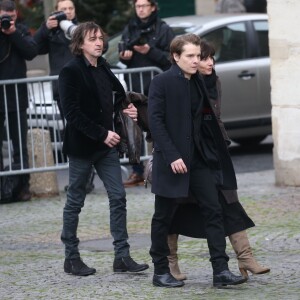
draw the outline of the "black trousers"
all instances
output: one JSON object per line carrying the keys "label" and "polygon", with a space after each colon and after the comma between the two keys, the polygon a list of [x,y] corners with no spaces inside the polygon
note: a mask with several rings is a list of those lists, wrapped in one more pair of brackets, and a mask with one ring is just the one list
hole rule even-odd
{"label": "black trousers", "polygon": [[[27,133],[28,129],[27,120],[27,114],[26,110],[21,110],[18,116],[18,112],[8,112],[8,117],[9,133],[13,148],[13,160],[14,164],[17,164],[21,166],[21,161],[23,161],[23,167],[28,169],[29,165],[28,159],[27,140]],[[0,115],[0,140],[1,162],[1,167],[3,168],[2,146],[4,137],[5,127],[4,128],[5,120],[5,113],[1,112]],[[25,185],[29,187],[29,183],[30,175],[26,173],[23,177],[24,179]],[[20,131],[18,130],[20,126]]]}
{"label": "black trousers", "polygon": [[[218,199],[218,191],[216,187],[214,176],[212,172],[199,156],[195,154],[191,165],[190,182],[190,190],[198,203],[202,208],[206,234],[213,271],[215,274],[228,269],[228,257],[225,252],[226,244],[222,213],[222,208]],[[170,253],[167,242],[167,238],[174,213],[177,205],[175,199],[163,197],[155,195],[155,209],[151,225],[151,242],[150,254],[154,265],[154,270],[155,274],[163,274],[169,272],[168,261],[167,257]]]}
{"label": "black trousers", "polygon": [[[26,110],[19,111],[19,118],[20,122],[18,122],[18,112],[9,112],[8,115],[9,132],[12,143],[13,149],[13,155],[14,163],[19,164],[21,163],[21,152],[22,154],[24,168],[28,168],[28,162],[27,139],[27,115]],[[0,139],[1,147],[3,141],[5,126],[4,128],[5,118],[5,113],[0,112]],[[19,130],[19,125],[20,127],[20,133]]]}

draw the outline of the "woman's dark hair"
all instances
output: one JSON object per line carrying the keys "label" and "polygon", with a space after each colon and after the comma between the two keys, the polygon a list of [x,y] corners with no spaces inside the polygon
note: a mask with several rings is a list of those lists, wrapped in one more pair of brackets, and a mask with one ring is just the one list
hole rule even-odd
{"label": "woman's dark hair", "polygon": [[93,22],[83,22],[85,23],[80,23],[75,30],[71,40],[70,47],[70,49],[73,55],[78,56],[78,55],[82,55],[82,51],[81,47],[84,43],[84,39],[88,33],[89,32],[93,32],[94,34],[98,31],[100,31],[104,38],[105,39],[106,38],[106,34],[105,33],[100,26]]}
{"label": "woman's dark hair", "polygon": [[173,56],[174,54],[181,55],[183,51],[183,47],[187,44],[192,44],[198,46],[200,46],[201,42],[201,40],[199,36],[195,34],[183,34],[185,35],[180,35],[175,37],[172,41],[170,45],[170,59],[173,64],[176,63]]}
{"label": "woman's dark hair", "polygon": [[201,40],[200,47],[201,49],[200,60],[205,60],[209,57],[213,58],[214,60],[215,50],[213,46],[213,45],[205,40]]}

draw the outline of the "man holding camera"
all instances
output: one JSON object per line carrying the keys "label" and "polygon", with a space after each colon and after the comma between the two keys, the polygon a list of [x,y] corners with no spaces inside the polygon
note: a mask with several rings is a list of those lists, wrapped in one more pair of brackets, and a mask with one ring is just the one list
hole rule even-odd
{"label": "man holding camera", "polygon": [[[123,31],[119,49],[121,61],[129,68],[134,68],[151,66],[155,66],[165,70],[170,67],[169,54],[169,47],[170,43],[174,37],[174,33],[170,27],[158,17],[158,6],[156,0],[134,0],[135,15],[130,21]],[[147,95],[151,79],[151,73],[142,73],[143,87],[140,82],[141,80],[140,73],[132,74],[131,79],[127,77],[127,84],[129,89],[136,92],[140,92]],[[130,187],[142,184],[144,180],[143,176],[144,170],[143,163],[137,165],[133,165],[133,172],[124,184],[125,187]]]}
{"label": "man holding camera", "polygon": [[[69,0],[56,0],[55,10],[57,10],[49,16],[46,22],[43,23],[34,35],[34,39],[38,46],[38,54],[49,54],[50,75],[58,75],[63,66],[73,58],[73,56],[69,48],[70,43],[70,39],[66,38],[64,31],[59,27],[59,22],[66,19],[77,25],[77,20],[75,14],[75,7],[73,1]],[[64,121],[64,118],[59,99],[58,88],[57,82],[53,82],[53,97],[55,101],[57,101],[58,106],[62,118]]]}
{"label": "man holding camera", "polygon": [[[28,30],[23,24],[17,23],[17,11],[14,1],[5,0],[0,3],[0,80],[26,78],[26,60],[31,60],[37,55],[37,50],[36,45]],[[0,147],[1,159],[0,164],[2,169],[3,165],[1,149],[5,130],[5,119],[9,130],[9,137],[12,141],[13,151],[13,164],[12,168],[28,168],[27,133],[27,120],[28,96],[26,83],[17,85],[11,84],[4,87],[1,85],[0,94]],[[31,196],[29,189],[29,174],[22,175],[22,179],[23,186],[20,194],[16,200],[23,201],[30,200]]]}

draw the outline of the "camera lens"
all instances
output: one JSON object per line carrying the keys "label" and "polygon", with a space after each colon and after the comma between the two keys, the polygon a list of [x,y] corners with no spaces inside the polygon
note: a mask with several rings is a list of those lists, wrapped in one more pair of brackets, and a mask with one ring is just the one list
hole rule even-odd
{"label": "camera lens", "polygon": [[9,29],[11,25],[10,23],[12,19],[11,17],[7,15],[3,15],[1,18],[1,28],[5,29],[5,30]]}

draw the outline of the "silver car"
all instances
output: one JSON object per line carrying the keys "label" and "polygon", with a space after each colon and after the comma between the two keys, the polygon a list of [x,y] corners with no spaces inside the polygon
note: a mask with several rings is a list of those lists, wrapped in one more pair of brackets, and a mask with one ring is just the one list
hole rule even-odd
{"label": "silver car", "polygon": [[[172,17],[164,19],[173,29],[176,34],[193,33],[197,34],[202,38],[210,41],[215,44],[216,52],[216,71],[222,83],[222,119],[231,139],[239,144],[248,146],[260,143],[265,137],[271,133],[270,70],[270,64],[268,38],[268,18],[266,14],[236,14],[232,15],[222,14],[223,15],[199,16],[190,16]],[[109,49],[105,56],[111,65],[116,67],[120,65],[118,57],[117,45],[122,35],[118,34],[109,41]]]}

